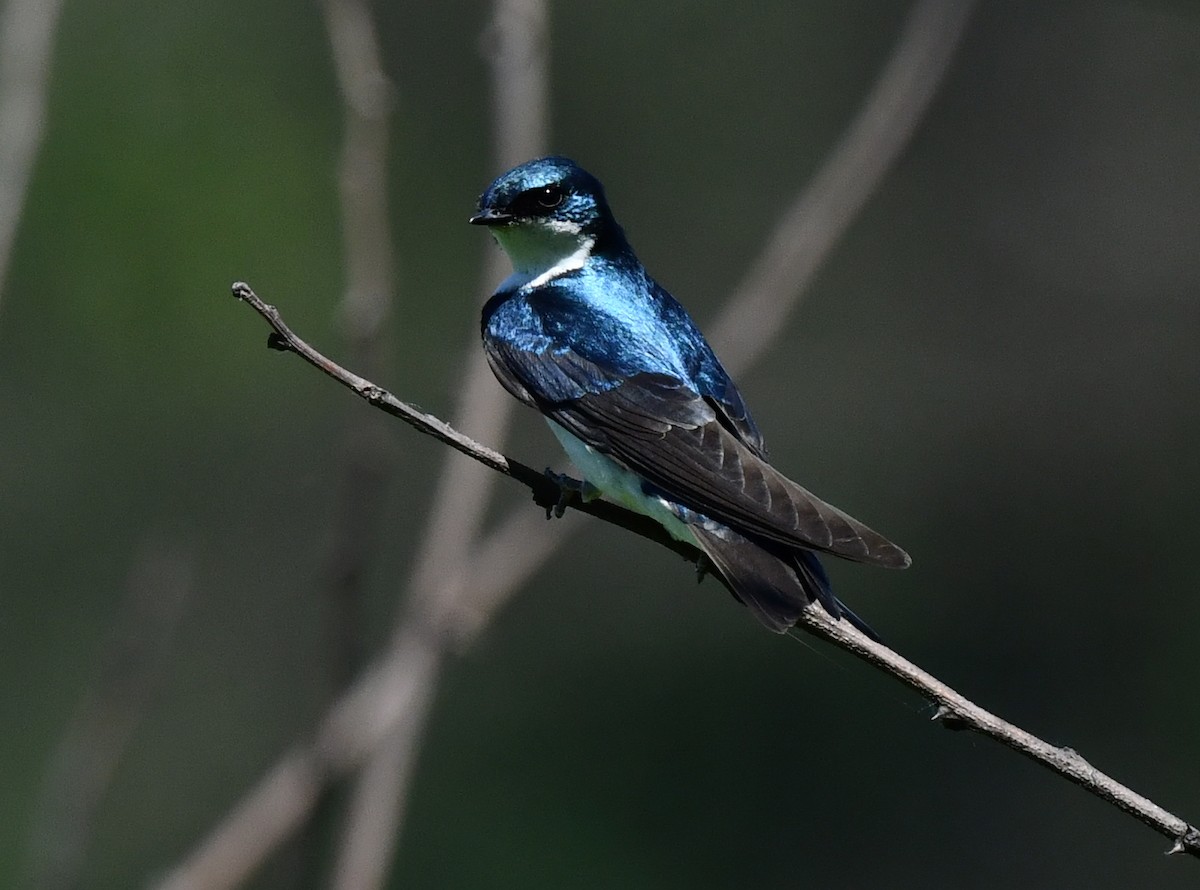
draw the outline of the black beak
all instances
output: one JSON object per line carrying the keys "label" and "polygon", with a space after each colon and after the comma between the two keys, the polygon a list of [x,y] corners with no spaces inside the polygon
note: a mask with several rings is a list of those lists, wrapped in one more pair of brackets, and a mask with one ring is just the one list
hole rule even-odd
{"label": "black beak", "polygon": [[469,223],[473,225],[494,226],[504,225],[512,221],[515,218],[510,214],[503,211],[499,211],[492,209],[482,210],[477,214],[469,219]]}

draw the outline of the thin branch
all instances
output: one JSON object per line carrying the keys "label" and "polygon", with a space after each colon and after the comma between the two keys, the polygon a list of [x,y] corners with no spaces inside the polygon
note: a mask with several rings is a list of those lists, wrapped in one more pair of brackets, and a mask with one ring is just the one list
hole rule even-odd
{"label": "thin branch", "polygon": [[[232,285],[233,295],[253,308],[274,329],[267,342],[272,349],[293,352],[377,408],[404,421],[419,431],[453,448],[494,471],[517,480],[530,489],[534,501],[549,513],[558,506],[563,494],[563,487],[547,475],[467,437],[436,416],[423,412],[370,381],[344,368],[319,352],[295,334],[286,324],[275,307],[266,303],[243,281]],[[695,550],[671,538],[658,523],[601,500],[584,502],[578,498],[570,498],[566,505],[580,512],[595,516],[689,557]]]}
{"label": "thin branch", "polygon": [[51,73],[52,44],[63,0],[8,0],[0,20],[0,296],[2,296],[13,245],[46,120],[46,95]]}
{"label": "thin branch", "polygon": [[1200,858],[1200,830],[1097,769],[1071,748],[1054,746],[989,712],[884,645],[867,638],[848,623],[835,620],[819,608],[808,608],[799,620],[804,629],[848,651],[918,692],[938,707],[933,717],[952,729],[969,729],[991,738],[1039,763],[1098,797],[1114,805],[1172,841],[1168,854],[1187,853]]}
{"label": "thin branch", "polygon": [[[884,645],[869,639],[846,622],[834,619],[815,603],[804,611],[798,625],[889,674],[938,706],[935,716],[953,729],[970,729],[994,739],[1046,767],[1120,809],[1171,840],[1170,852],[1200,856],[1200,830],[1092,766],[1075,751],[1051,745],[989,712]],[[392,675],[401,685],[398,691],[386,688],[387,663],[359,686],[338,707],[358,715],[365,727],[341,723],[343,735],[333,749],[319,748],[321,763],[357,764],[370,753],[372,743],[387,734],[390,721],[412,720],[413,713],[407,706],[416,693],[411,688],[412,676]],[[405,646],[410,646],[420,627],[426,627],[426,647],[441,655],[443,648],[432,649],[427,641],[436,638],[448,643],[448,626],[432,627],[413,622],[406,632]],[[255,307],[277,329],[278,313]],[[171,890],[181,887],[225,887],[229,884],[170,884]],[[359,392],[355,376],[347,373],[343,384]],[[316,366],[337,366],[317,354]],[[443,432],[418,426],[421,431],[440,437]],[[431,654],[426,668],[432,671],[438,659]],[[598,517],[627,528],[625,520]],[[269,789],[252,791],[251,801]],[[397,699],[402,699],[407,705],[397,708]],[[423,678],[432,683],[432,676],[426,674]]]}
{"label": "thin branch", "polygon": [[[545,0],[496,0],[484,43],[492,69],[493,113],[497,169],[505,169],[527,158],[544,153],[548,121],[548,9]],[[395,733],[385,740],[359,775],[350,807],[333,883],[336,890],[370,890],[383,886],[403,824],[407,789],[423,733],[424,713],[398,724]],[[451,451],[446,456],[409,585],[408,608],[399,616],[393,641],[401,639],[411,611],[440,610],[463,599],[470,562],[461,555],[473,553],[496,477],[480,464],[465,462]],[[504,442],[515,402],[501,395],[481,350],[468,347],[465,373],[457,391],[462,393],[454,422],[488,441]],[[489,291],[503,274],[503,257],[494,249],[488,249],[481,292]],[[473,322],[468,345],[478,341],[478,328]],[[426,709],[433,696],[432,687],[423,699]]]}
{"label": "thin branch", "polygon": [[282,351],[293,351],[324,373],[351,389],[358,395],[376,407],[402,420],[423,432],[483,463],[493,470],[519,478],[523,472],[536,472],[519,464],[512,464],[500,453],[476,442],[453,429],[450,425],[433,415],[422,412],[412,406],[397,399],[385,390],[365,378],[343,368],[311,347],[292,332],[282,319],[275,307],[263,302],[245,282],[237,282],[232,285],[232,294],[250,305],[273,327],[273,333],[268,339],[268,347]]}
{"label": "thin branch", "polygon": [[96,813],[131,737],[157,689],[169,656],[174,633],[192,588],[192,560],[178,548],[147,541],[130,569],[125,596],[92,682],[49,761],[31,832],[29,886],[45,890],[66,890],[84,885],[84,865],[93,831]]}
{"label": "thin branch", "polygon": [[[892,139],[889,130],[855,123],[853,139],[843,139],[823,169],[859,169],[862,179],[876,185],[927,108],[935,84],[943,74],[961,38],[971,4],[965,0],[947,7],[944,0],[922,0],[913,10],[883,76],[897,79],[903,89],[885,90],[877,85],[857,121],[886,118],[905,139]],[[532,533],[533,520],[525,510],[512,515],[477,548],[480,555],[470,563],[466,580],[459,571],[441,590],[448,594],[468,588],[471,598],[452,596],[427,604],[432,615],[415,614],[419,620],[433,620],[443,627],[444,615],[452,615],[454,632],[462,646],[479,631],[525,578],[532,574],[578,526],[560,525]],[[846,202],[861,207],[865,194],[854,200],[861,183],[844,175],[820,174],[777,227],[764,253],[736,293],[764,294],[766,274],[777,264],[781,271],[769,284],[780,288],[774,297],[792,311],[808,278],[828,249],[810,251],[808,262],[789,261],[789,253],[774,246],[803,234],[794,207],[804,207],[821,219],[836,218],[843,196],[828,184],[839,184],[851,191]],[[374,404],[472,457],[485,466],[518,479],[531,488],[535,501],[548,508],[558,497],[558,487],[539,474],[458,433],[437,418],[419,412],[361,378],[343,371],[346,385]],[[665,536],[658,525],[618,509],[614,515],[603,500],[573,507],[585,512],[606,511],[605,519],[665,545],[693,560],[695,552]],[[274,346],[293,349],[335,379],[328,360],[298,342],[270,307],[260,304],[263,315],[275,327]],[[738,352],[733,345],[726,366],[737,369],[765,350],[779,328],[764,331],[754,350]],[[490,383],[471,375],[480,388],[468,403],[484,402]],[[932,78],[912,76],[915,67],[937,72]],[[421,730],[403,729],[415,745]],[[875,161],[871,164],[847,163],[846,156]],[[938,63],[928,66],[920,52],[928,52]],[[476,519],[468,518],[459,529],[471,528]],[[429,674],[431,685],[436,679],[436,669]],[[476,352],[475,365],[482,364]]]}

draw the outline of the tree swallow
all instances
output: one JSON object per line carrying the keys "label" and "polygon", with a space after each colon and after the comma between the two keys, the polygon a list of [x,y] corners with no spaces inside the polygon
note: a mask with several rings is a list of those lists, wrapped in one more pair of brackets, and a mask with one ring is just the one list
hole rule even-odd
{"label": "tree swallow", "polygon": [[872,631],[834,596],[817,552],[892,568],[908,567],[911,559],[902,549],[784,476],[768,462],[763,439],[736,387],[685,309],[645,271],[611,212],[601,182],[567,158],[549,157],[527,162],[499,176],[480,197],[472,224],[487,226],[511,260],[514,271],[487,302],[482,313],[482,340],[492,372],[511,395],[542,413],[567,454],[589,484],[606,499],[656,520],[675,538],[693,545],[706,555],[729,590],[773,631],[786,632],[814,599],[835,619],[843,616],[872,637]]}

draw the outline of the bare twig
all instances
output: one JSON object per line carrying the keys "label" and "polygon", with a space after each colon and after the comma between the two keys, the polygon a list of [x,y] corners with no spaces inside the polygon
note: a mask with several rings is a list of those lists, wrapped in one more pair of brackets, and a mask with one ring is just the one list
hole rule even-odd
{"label": "bare twig", "polygon": [[156,690],[171,649],[170,644],[192,584],[191,559],[175,547],[147,542],[134,562],[126,586],[126,595],[93,680],[48,764],[31,835],[29,885],[43,890],[65,890],[85,884],[83,866],[92,833],[95,815],[130,738]]}
{"label": "bare twig", "polygon": [[[879,83],[847,137],[841,141],[823,171],[779,224],[762,256],[737,292],[738,311],[776,320],[756,333],[753,347],[739,343],[726,323],[719,323],[716,337],[728,367],[743,368],[773,340],[775,322],[794,307],[805,283],[903,147],[924,112],[962,34],[971,3],[924,0],[911,13],[899,44]],[[439,589],[444,592],[468,588],[472,595],[452,604],[439,602],[429,611],[441,616],[437,627],[452,626],[458,639],[467,639],[566,536],[566,525],[532,534],[532,520],[527,510],[513,516],[482,544],[468,574]],[[345,383],[365,398],[499,472],[512,476],[529,485],[537,502],[547,506],[558,491],[539,474],[455,432],[438,419],[418,412],[361,378],[339,369]],[[327,373],[337,377],[333,364],[294,338],[271,307],[256,306],[278,331],[277,345],[293,349]],[[693,559],[695,554],[671,541],[653,524],[636,531]],[[421,718],[418,710],[400,720],[410,745],[421,735],[410,723]],[[604,518],[628,528],[642,519],[619,511]],[[475,510],[460,528],[473,528]],[[438,658],[426,676],[433,684]],[[586,513],[605,502],[597,501],[582,508]],[[813,226],[803,220],[809,214],[817,221]],[[769,296],[772,302],[767,308],[758,305]],[[513,540],[523,541],[520,549],[509,546]],[[799,249],[792,251],[794,241],[802,242]]]}
{"label": "bare twig", "polygon": [[1200,830],[1095,768],[1071,748],[1054,746],[985,710],[938,679],[885,646],[866,637],[847,622],[834,620],[820,608],[809,607],[799,622],[807,630],[850,652],[920,693],[938,707],[933,718],[954,729],[970,729],[989,737],[1041,764],[1100,798],[1116,806],[1172,841],[1167,853],[1187,853],[1200,858]]}
{"label": "bare twig", "polygon": [[[231,286],[234,296],[251,306],[274,329],[267,342],[271,348],[293,352],[379,409],[408,423],[419,431],[453,448],[494,471],[515,479],[530,488],[535,503],[549,511],[558,505],[562,492],[560,485],[545,474],[467,437],[436,416],[422,412],[370,381],[342,367],[319,352],[290,330],[275,307],[267,304],[243,281]],[[694,549],[675,541],[656,522],[601,500],[584,502],[576,498],[567,505],[578,511],[599,517],[688,557],[694,554]]]}
{"label": "bare twig", "polygon": [[[496,0],[484,45],[492,66],[493,126],[497,148],[496,167],[500,170],[543,152],[548,124],[546,36],[549,12],[545,0]],[[403,820],[405,795],[426,717],[423,711],[402,722],[376,752],[357,779],[333,883],[336,890],[372,890],[383,885]],[[496,476],[480,465],[449,452],[444,463],[409,586],[410,609],[437,612],[462,599],[470,563],[461,556],[473,552]],[[501,395],[480,349],[466,348],[466,370],[458,391],[462,393],[454,422],[486,440],[501,443],[505,437],[515,403]],[[481,291],[486,293],[503,274],[503,257],[493,247],[487,254]],[[402,638],[408,612],[400,615],[393,643]],[[471,324],[470,343],[478,341],[477,324]],[[432,689],[423,698],[427,708]]]}
{"label": "bare twig", "polygon": [[11,253],[29,182],[45,125],[47,88],[50,77],[52,43],[63,0],[8,0],[0,20],[0,295],[2,295]]}
{"label": "bare twig", "polygon": [[[1040,763],[1098,797],[1113,804],[1172,841],[1170,852],[1185,852],[1200,858],[1200,830],[1091,766],[1073,750],[1053,746],[990,713],[884,645],[869,639],[846,622],[834,619],[815,604],[804,611],[799,625],[886,672],[939,706],[935,716],[959,729],[973,729]],[[386,665],[343,700],[344,707],[359,715],[366,727],[341,724],[346,735],[335,749],[319,749],[322,762],[357,763],[370,752],[372,739],[379,740],[387,733],[390,720],[409,720],[409,712],[397,707],[398,698],[409,704],[416,693],[409,688],[413,678],[394,674],[403,691],[387,690],[385,678],[373,686],[374,678],[387,677]],[[413,621],[406,632],[407,641],[413,639],[421,624]],[[184,884],[169,887],[225,887],[229,884]],[[354,375],[346,375],[345,385],[359,392]],[[251,794],[250,801],[266,794],[270,786],[263,786]],[[425,666],[430,672],[438,659],[430,654]],[[318,354],[317,366],[333,365]],[[427,632],[444,640],[437,627]],[[278,313],[259,312],[269,319]],[[426,673],[422,678],[431,683],[433,678]]]}
{"label": "bare twig", "polygon": [[518,476],[526,470],[537,475],[543,475],[517,464],[510,467],[510,462],[499,452],[475,442],[435,416],[420,411],[412,406],[397,399],[385,390],[365,378],[346,370],[311,347],[292,332],[282,319],[275,307],[263,302],[245,282],[237,282],[232,287],[233,296],[246,302],[265,318],[274,331],[267,341],[270,348],[295,352],[315,367],[349,388],[368,402],[446,444],[504,474]]}

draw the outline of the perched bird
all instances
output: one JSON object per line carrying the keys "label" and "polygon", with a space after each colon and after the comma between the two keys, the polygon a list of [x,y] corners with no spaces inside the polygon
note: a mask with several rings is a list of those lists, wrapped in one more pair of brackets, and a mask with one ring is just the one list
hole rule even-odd
{"label": "perched bird", "polygon": [[704,552],[727,587],[770,629],[784,633],[814,599],[836,618],[844,617],[873,637],[871,630],[835,597],[816,552],[892,568],[908,567],[911,559],[899,547],[784,476],[768,462],[763,439],[739,392],[685,309],[645,271],[611,212],[601,182],[566,157],[549,157],[527,162],[499,176],[482,195],[470,223],[487,227],[511,260],[514,271],[487,302],[482,313],[482,338],[489,364],[501,384],[520,401],[540,411],[586,482],[607,499],[656,520],[674,537]]}

